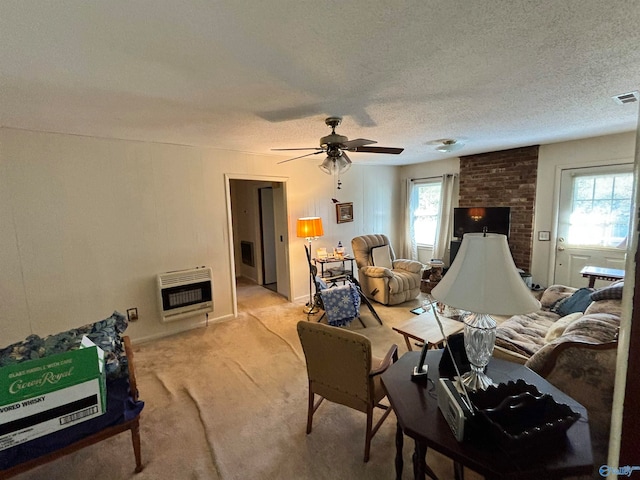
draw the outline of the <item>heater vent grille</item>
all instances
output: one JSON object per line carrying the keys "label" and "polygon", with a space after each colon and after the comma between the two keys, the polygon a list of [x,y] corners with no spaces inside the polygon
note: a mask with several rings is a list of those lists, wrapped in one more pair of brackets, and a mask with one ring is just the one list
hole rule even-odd
{"label": "heater vent grille", "polygon": [[211,279],[211,269],[203,267],[202,268],[164,273],[159,276],[161,287],[191,283]]}
{"label": "heater vent grille", "polygon": [[638,91],[634,91],[626,93],[617,95],[612,97],[615,102],[622,105],[622,104],[633,103],[638,102],[640,98],[640,95]]}
{"label": "heater vent grille", "polygon": [[213,312],[213,293],[212,270],[208,267],[201,267],[196,269],[168,272],[157,275],[159,298],[159,305],[162,321],[166,322]]}

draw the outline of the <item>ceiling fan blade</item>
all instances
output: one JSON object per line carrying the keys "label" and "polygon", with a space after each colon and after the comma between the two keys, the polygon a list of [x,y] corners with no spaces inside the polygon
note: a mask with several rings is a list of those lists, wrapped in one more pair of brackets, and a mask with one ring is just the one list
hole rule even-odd
{"label": "ceiling fan blade", "polygon": [[364,147],[359,147],[351,149],[348,151],[359,152],[372,153],[395,154],[399,154],[403,152],[404,148],[384,147],[374,147],[362,146]]}
{"label": "ceiling fan blade", "polygon": [[322,148],[320,147],[303,147],[301,148],[279,148],[281,149],[275,148],[271,149],[271,151],[283,151],[302,150],[322,150]]}
{"label": "ceiling fan blade", "polygon": [[347,149],[352,150],[353,148],[357,148],[366,145],[368,145],[377,143],[376,141],[359,138],[359,139],[350,140],[343,143],[344,147]]}
{"label": "ceiling fan blade", "polygon": [[347,155],[345,151],[341,151],[342,155],[341,155],[347,162],[347,163],[351,164],[352,162],[351,160]]}
{"label": "ceiling fan blade", "polygon": [[323,152],[321,149],[320,151],[311,153],[304,155],[292,158],[278,162],[278,164],[286,163],[287,162],[301,158],[302,158],[323,153]]}

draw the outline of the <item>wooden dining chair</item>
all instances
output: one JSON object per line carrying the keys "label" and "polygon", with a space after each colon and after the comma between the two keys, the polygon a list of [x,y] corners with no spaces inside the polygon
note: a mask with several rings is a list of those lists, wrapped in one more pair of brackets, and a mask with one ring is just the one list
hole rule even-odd
{"label": "wooden dining chair", "polygon": [[[386,395],[380,380],[380,375],[398,358],[397,345],[393,344],[382,359],[372,356],[371,343],[368,338],[358,333],[344,329],[319,323],[300,321],[297,325],[298,334],[305,354],[309,386],[307,434],[311,432],[314,413],[325,399],[366,413],[366,425],[364,462],[369,461],[371,440],[391,411],[390,407],[379,403]],[[373,414],[375,406],[385,410],[378,422],[373,426]],[[315,399],[316,393],[320,398],[316,403]]]}

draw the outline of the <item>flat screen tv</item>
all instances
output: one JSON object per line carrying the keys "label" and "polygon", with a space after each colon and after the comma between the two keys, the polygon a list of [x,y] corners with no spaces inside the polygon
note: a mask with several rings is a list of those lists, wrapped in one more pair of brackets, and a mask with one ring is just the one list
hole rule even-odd
{"label": "flat screen tv", "polygon": [[509,237],[510,227],[510,207],[463,207],[458,208],[454,208],[454,236],[461,240],[465,233],[474,233],[483,232],[485,227],[488,233],[494,233],[503,234]]}

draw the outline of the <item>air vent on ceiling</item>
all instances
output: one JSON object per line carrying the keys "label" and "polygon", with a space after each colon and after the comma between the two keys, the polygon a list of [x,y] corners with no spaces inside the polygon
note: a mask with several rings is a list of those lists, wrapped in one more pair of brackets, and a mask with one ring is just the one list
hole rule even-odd
{"label": "air vent on ceiling", "polygon": [[631,92],[625,93],[613,96],[613,100],[620,105],[637,102],[640,100],[640,96],[638,91],[633,91]]}

